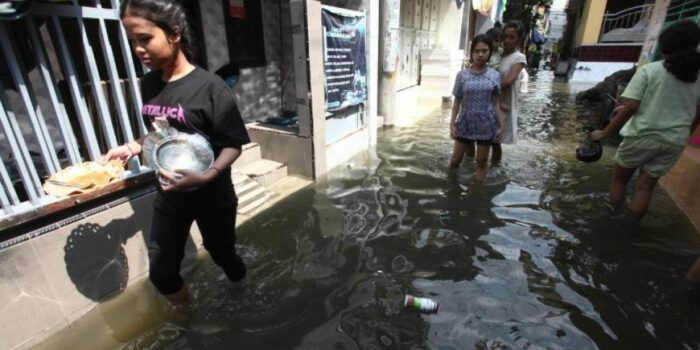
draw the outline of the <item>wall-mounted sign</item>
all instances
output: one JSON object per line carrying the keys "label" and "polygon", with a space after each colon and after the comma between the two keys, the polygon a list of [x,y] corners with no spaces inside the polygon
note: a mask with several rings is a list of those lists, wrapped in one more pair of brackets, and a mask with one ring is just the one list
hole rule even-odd
{"label": "wall-mounted sign", "polygon": [[365,103],[367,98],[367,79],[365,39],[366,35],[366,16],[364,12],[353,11],[327,6],[323,6],[321,11],[324,40],[324,62],[326,97],[326,111],[336,111],[347,107]]}

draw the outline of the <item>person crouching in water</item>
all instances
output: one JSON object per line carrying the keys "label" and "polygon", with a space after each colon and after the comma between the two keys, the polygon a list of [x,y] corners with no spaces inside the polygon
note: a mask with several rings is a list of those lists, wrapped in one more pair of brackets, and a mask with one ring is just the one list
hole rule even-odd
{"label": "person crouching in water", "polygon": [[476,178],[477,183],[483,181],[486,175],[486,170],[490,148],[493,142],[499,140],[502,129],[502,122],[497,116],[495,111],[497,107],[501,84],[499,72],[487,67],[493,48],[491,39],[486,35],[481,34],[475,37],[472,41],[470,53],[471,67],[464,69],[457,74],[453,91],[454,99],[451,115],[450,128],[450,135],[455,141],[450,167],[458,168],[461,164],[468,146],[477,143],[476,163],[477,165]]}

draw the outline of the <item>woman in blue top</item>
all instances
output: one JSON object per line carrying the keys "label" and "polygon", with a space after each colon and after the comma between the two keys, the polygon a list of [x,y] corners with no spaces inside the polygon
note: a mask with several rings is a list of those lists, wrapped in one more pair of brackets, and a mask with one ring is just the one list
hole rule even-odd
{"label": "woman in blue top", "polygon": [[498,72],[487,67],[493,47],[491,39],[486,35],[478,35],[472,40],[470,55],[472,66],[464,69],[457,75],[453,91],[454,99],[451,116],[450,129],[450,135],[455,141],[450,167],[457,168],[461,164],[466,151],[470,145],[477,144],[476,164],[477,164],[476,181],[481,182],[485,178],[488,156],[492,143],[499,140],[502,129],[502,122],[496,115],[497,98],[500,93],[500,76]]}

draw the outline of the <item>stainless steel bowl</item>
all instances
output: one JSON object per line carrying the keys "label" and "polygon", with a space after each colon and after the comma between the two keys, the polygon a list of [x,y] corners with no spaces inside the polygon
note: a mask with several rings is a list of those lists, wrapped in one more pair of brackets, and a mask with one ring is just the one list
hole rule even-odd
{"label": "stainless steel bowl", "polygon": [[154,146],[152,155],[156,170],[172,172],[179,169],[185,169],[194,171],[202,174],[212,166],[214,159],[213,150],[205,138],[197,134],[187,134],[181,133],[176,135],[167,137],[161,140]]}

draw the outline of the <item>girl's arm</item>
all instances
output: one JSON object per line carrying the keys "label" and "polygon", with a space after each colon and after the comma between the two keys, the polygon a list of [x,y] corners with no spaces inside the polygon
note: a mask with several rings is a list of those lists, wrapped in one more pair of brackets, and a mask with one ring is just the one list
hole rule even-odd
{"label": "girl's arm", "polygon": [[203,175],[205,179],[205,183],[208,183],[212,181],[217,177],[218,177],[221,171],[231,166],[235,160],[239,157],[242,152],[240,148],[228,147],[223,149],[212,165]]}
{"label": "girl's arm", "polygon": [[692,122],[690,131],[692,135],[694,132],[700,124],[700,105],[699,105],[697,106],[696,107],[696,115],[693,122]]}
{"label": "girl's arm", "polygon": [[114,148],[108,151],[109,152],[102,157],[103,162],[109,161],[115,159],[117,159],[121,161],[125,164],[133,157],[141,153],[145,137],[144,136],[131,142],[126,143],[123,145]]}
{"label": "girl's arm", "polygon": [[455,124],[457,115],[458,115],[460,108],[461,101],[461,97],[457,97],[455,96],[453,103],[451,114],[450,127],[450,134],[453,139],[457,137],[456,130],[456,126]]}
{"label": "girl's arm", "polygon": [[493,97],[493,101],[494,109],[496,116],[497,128],[496,135],[493,141],[500,142],[500,140],[503,129],[504,122],[503,117],[503,112],[498,109],[499,105],[501,105],[502,101],[502,94]]}
{"label": "girl's arm", "polygon": [[517,63],[512,66],[511,67],[507,75],[502,79],[501,84],[501,91],[504,91],[505,89],[510,87],[518,78],[520,73],[525,66],[525,64],[523,63]]}
{"label": "girl's arm", "polygon": [[616,115],[603,130],[597,130],[592,132],[589,137],[593,141],[597,141],[607,137],[613,132],[617,130],[629,120],[632,116],[634,112],[638,109],[640,105],[640,101],[632,99],[627,99],[624,103],[622,108],[618,111]]}

